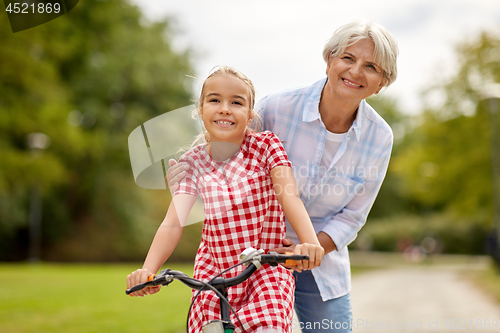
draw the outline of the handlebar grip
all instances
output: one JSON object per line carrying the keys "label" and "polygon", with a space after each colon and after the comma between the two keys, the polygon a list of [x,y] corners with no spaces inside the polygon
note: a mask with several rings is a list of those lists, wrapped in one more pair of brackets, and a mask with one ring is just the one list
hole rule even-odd
{"label": "handlebar grip", "polygon": [[293,258],[291,259],[287,259],[285,263],[285,265],[290,266],[297,266],[297,259],[298,261],[303,260],[309,260],[309,256],[305,255],[295,255],[292,253],[288,252],[284,254]]}
{"label": "handlebar grip", "polygon": [[[295,260],[288,259],[287,261],[286,259],[285,265],[288,266],[297,266],[297,264]],[[293,255],[293,253],[287,252],[284,254],[289,255]]]}
{"label": "handlebar grip", "polygon": [[132,293],[140,290],[144,288],[145,288],[147,283],[142,283],[144,284],[139,284],[130,288],[126,290],[126,294],[128,295]]}
{"label": "handlebar grip", "polygon": [[148,287],[149,288],[155,287],[157,285],[151,285],[151,283],[154,279],[156,276],[156,274],[152,274],[148,276],[148,281],[144,283],[134,286],[126,290],[126,294],[128,295],[132,293]]}

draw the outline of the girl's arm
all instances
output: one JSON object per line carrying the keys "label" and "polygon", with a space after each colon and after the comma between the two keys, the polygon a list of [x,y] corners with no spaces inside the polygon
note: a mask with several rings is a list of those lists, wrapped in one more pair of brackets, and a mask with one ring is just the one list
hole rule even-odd
{"label": "girl's arm", "polygon": [[293,253],[309,255],[309,261],[297,262],[298,270],[305,269],[311,269],[320,265],[321,259],[324,254],[324,250],[321,246],[311,222],[308,214],[299,196],[298,191],[293,176],[291,167],[285,166],[277,166],[271,170],[271,175],[275,191],[278,199],[290,224],[299,238],[301,244],[296,247]]}
{"label": "girl's arm", "polygon": [[[142,268],[130,274],[127,278],[127,288],[146,282],[149,276],[156,273],[173,252],[182,234],[183,229],[189,213],[195,202],[197,197],[192,195],[182,194],[178,194],[173,197],[165,218],[158,230],[154,238]],[[155,293],[159,291],[159,287],[149,288],[130,294],[133,296],[142,296]]]}

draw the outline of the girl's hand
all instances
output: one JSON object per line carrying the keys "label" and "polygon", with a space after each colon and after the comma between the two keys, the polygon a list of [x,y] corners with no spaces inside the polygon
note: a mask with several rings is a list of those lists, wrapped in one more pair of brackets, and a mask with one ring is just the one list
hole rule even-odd
{"label": "girl's hand", "polygon": [[297,261],[297,267],[294,269],[299,272],[303,270],[309,270],[319,266],[321,264],[321,260],[324,254],[324,249],[319,245],[312,244],[306,243],[303,243],[296,245],[293,253],[297,255],[308,255],[310,260]]}
{"label": "girl's hand", "polygon": [[[147,282],[149,277],[156,275],[147,269],[138,269],[127,276],[127,289],[132,287],[141,283]],[[149,294],[154,294],[160,291],[161,286],[151,287],[145,288],[141,290],[130,294],[130,296],[138,296],[142,297]]]}

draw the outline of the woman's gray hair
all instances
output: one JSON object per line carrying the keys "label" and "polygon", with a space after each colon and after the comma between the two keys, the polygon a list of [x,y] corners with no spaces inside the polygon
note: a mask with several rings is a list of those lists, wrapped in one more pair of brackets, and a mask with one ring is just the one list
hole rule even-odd
{"label": "woman's gray hair", "polygon": [[397,41],[389,32],[386,28],[379,24],[371,22],[355,21],[342,26],[335,31],[333,35],[326,43],[323,50],[323,59],[328,63],[329,56],[334,57],[340,56],[345,50],[349,46],[363,39],[371,39],[374,43],[375,47],[374,56],[375,60],[384,71],[384,76],[387,81],[385,86],[388,86],[396,80],[397,74],[397,58],[399,51]]}

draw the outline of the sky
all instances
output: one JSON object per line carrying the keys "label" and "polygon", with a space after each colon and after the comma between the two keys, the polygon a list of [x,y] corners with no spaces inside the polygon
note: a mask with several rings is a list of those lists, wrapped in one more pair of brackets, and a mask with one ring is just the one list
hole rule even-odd
{"label": "sky", "polygon": [[[417,114],[423,109],[422,91],[451,77],[457,67],[455,48],[459,43],[472,39],[485,30],[500,33],[500,0],[369,0],[347,1],[321,0],[254,0],[250,1],[232,0],[185,0],[179,1],[131,0],[141,8],[148,20],[156,20],[168,17],[173,18],[173,27],[176,33],[172,44],[177,50],[193,49],[194,73],[185,73],[204,79],[215,65],[230,65],[240,70],[252,80],[257,89],[257,100],[271,93],[294,87],[309,85],[325,77],[326,65],[322,57],[322,50],[325,43],[339,26],[355,20],[373,21],[383,25],[393,34],[398,41],[400,52],[398,59],[398,79],[380,95],[396,98],[402,113]],[[199,94],[200,80],[193,79],[194,91]],[[439,95],[428,101],[436,106],[439,102]]]}

